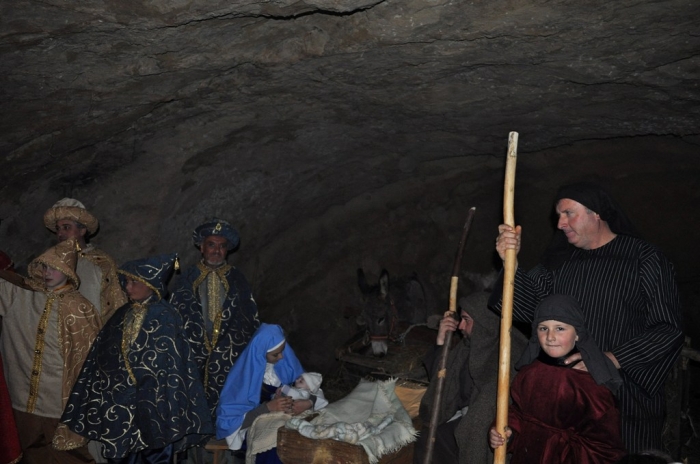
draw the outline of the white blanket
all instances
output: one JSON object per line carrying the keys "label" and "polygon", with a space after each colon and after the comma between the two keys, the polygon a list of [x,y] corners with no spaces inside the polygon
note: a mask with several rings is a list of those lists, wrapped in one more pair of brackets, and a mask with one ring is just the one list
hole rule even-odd
{"label": "white blanket", "polygon": [[258,416],[251,425],[247,432],[247,441],[246,464],[255,464],[255,455],[269,450],[277,446],[277,433],[279,428],[283,426],[292,416],[288,414],[279,412],[275,412]]}
{"label": "white blanket", "polygon": [[302,417],[295,417],[286,422],[286,427],[298,430],[304,436],[316,439],[329,438],[362,446],[366,452],[370,463],[375,464],[384,455],[395,451],[416,440],[416,433],[409,416],[396,395],[394,389],[396,380],[380,381],[373,382],[361,380],[357,387],[346,397],[329,405],[320,412],[319,416],[308,422]]}

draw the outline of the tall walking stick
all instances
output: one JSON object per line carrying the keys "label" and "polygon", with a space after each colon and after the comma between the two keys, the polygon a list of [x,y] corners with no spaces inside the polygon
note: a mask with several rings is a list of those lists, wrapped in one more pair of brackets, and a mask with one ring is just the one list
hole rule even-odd
{"label": "tall walking stick", "polygon": [[[507,425],[510,383],[509,375],[510,370],[511,337],[512,315],[515,271],[516,265],[516,249],[507,249],[505,255],[505,262],[502,298],[502,309],[500,339],[497,404],[496,429],[505,439],[505,430]],[[514,211],[514,192],[518,136],[518,132],[510,132],[509,137],[504,188],[504,201],[503,205],[504,223],[515,228]],[[506,460],[507,444],[502,445],[495,449],[494,464],[504,464]]]}
{"label": "tall walking stick", "polygon": [[[446,366],[449,349],[451,343],[452,331],[447,331],[442,350],[440,354],[438,368],[436,389],[431,416],[424,460],[424,464],[430,464],[432,460],[438,417],[446,375]],[[455,259],[451,280],[449,302],[449,310],[453,315],[456,314],[457,302],[458,277],[461,264],[462,255],[466,240],[476,208],[473,207],[469,210]]]}

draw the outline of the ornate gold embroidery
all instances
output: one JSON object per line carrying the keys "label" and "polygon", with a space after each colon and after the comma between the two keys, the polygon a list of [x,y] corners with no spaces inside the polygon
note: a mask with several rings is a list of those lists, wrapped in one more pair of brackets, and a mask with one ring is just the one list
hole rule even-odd
{"label": "ornate gold embroidery", "polygon": [[228,282],[225,276],[225,274],[231,269],[231,265],[225,264],[215,269],[210,268],[200,261],[197,265],[197,267],[201,273],[193,283],[193,287],[192,289],[194,294],[197,294],[199,285],[205,280],[209,273],[214,272],[218,275],[225,290],[225,293],[228,294],[229,290]]}
{"label": "ornate gold embroidery", "polygon": [[136,385],[136,379],[128,359],[128,355],[130,351],[130,345],[135,342],[143,323],[147,310],[147,304],[132,303],[132,307],[126,316],[124,320],[123,332],[121,344],[121,350],[125,365],[133,384]]}
{"label": "ornate gold embroidery", "polygon": [[208,317],[213,323],[212,339],[211,342],[205,329],[203,333],[205,347],[207,351],[207,362],[205,368],[204,384],[205,388],[208,386],[208,363],[212,352],[217,343],[220,332],[222,320],[221,293],[220,293],[222,284],[226,295],[229,291],[229,286],[225,275],[232,267],[227,264],[215,269],[210,268],[201,262],[196,265],[201,273],[193,284],[193,291],[196,295],[199,286],[209,275],[210,277],[207,281],[207,307],[206,309]]}
{"label": "ornate gold embroidery", "polygon": [[53,304],[59,296],[53,293],[47,293],[47,300],[38,325],[31,376],[27,409],[27,413],[33,413],[38,398],[39,382],[41,373],[43,357],[43,353],[45,345],[45,336],[49,318]]}

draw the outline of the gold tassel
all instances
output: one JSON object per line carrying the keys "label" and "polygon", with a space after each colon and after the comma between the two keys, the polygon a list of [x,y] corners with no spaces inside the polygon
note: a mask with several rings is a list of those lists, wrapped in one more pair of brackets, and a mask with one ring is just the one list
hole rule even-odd
{"label": "gold tassel", "polygon": [[75,248],[77,253],[80,253],[82,250],[79,243],[77,242],[79,241],[75,241]]}
{"label": "gold tassel", "polygon": [[179,258],[178,256],[175,257],[174,266],[174,270],[177,271],[180,269]]}

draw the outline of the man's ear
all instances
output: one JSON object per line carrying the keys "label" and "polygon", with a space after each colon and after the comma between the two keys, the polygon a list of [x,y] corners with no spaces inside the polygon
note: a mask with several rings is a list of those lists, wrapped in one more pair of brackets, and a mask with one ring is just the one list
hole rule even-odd
{"label": "man's ear", "polygon": [[85,227],[81,227],[83,228],[79,228],[80,235],[84,238],[85,237],[87,233],[87,228]]}

